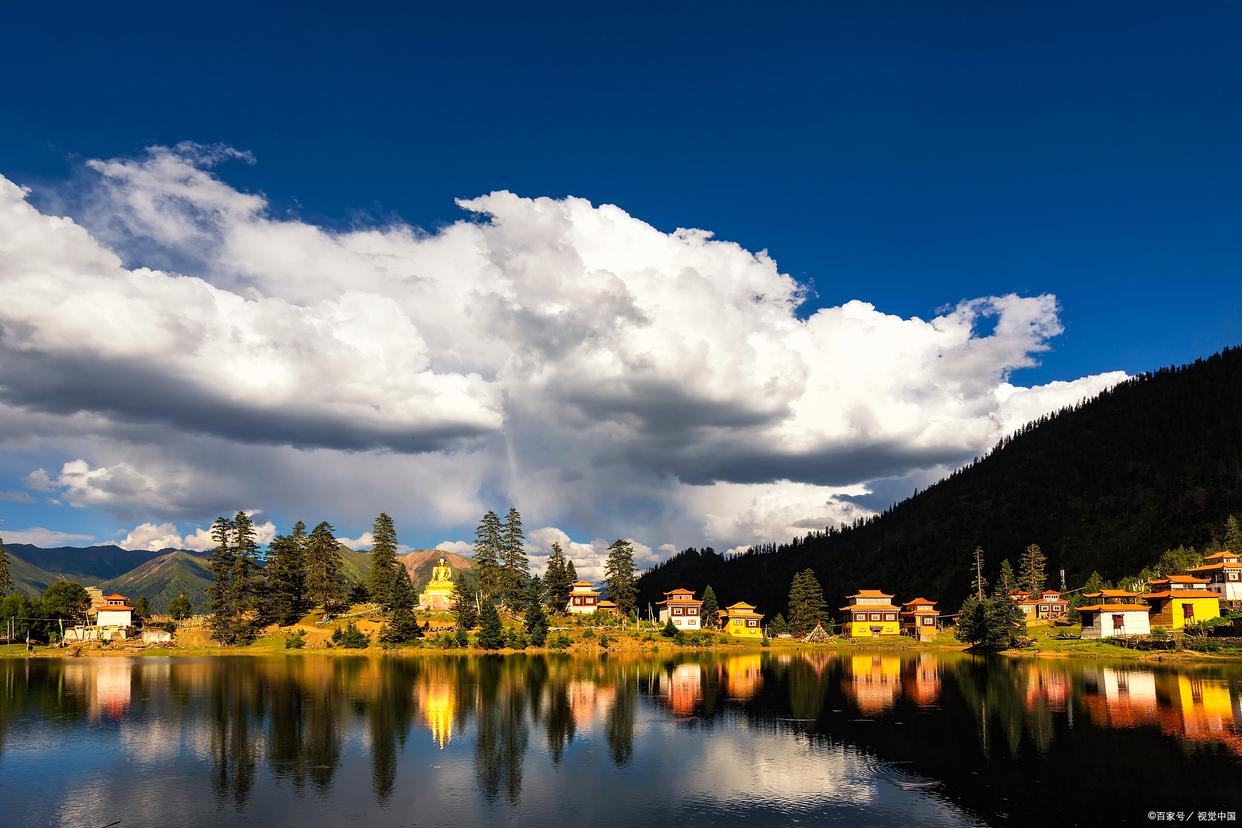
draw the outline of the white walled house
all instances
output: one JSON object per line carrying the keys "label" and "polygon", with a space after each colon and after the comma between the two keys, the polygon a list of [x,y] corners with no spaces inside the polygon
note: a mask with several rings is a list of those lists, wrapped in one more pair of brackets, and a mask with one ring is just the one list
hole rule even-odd
{"label": "white walled house", "polygon": [[117,594],[104,596],[101,603],[93,608],[96,614],[96,620],[95,625],[99,627],[114,627],[127,628],[133,626],[132,614],[134,608],[129,605],[127,597]]}
{"label": "white walled house", "polygon": [[590,614],[597,612],[600,592],[594,590],[590,582],[578,581],[571,585],[570,595],[566,607],[566,612],[572,614]]}
{"label": "white walled house", "polygon": [[665,593],[665,600],[657,603],[658,609],[658,619],[661,624],[667,624],[670,619],[678,630],[698,630],[702,628],[701,617],[701,607],[703,602],[694,598],[692,591],[680,588]]}
{"label": "white walled house", "polygon": [[1100,603],[1078,608],[1082,624],[1081,639],[1098,639],[1117,636],[1149,635],[1151,631],[1150,622],[1151,607],[1145,604],[1125,603]]}
{"label": "white walled house", "polygon": [[1225,550],[1206,556],[1206,564],[1186,570],[1188,574],[1209,579],[1208,588],[1219,593],[1222,600],[1229,601],[1242,601],[1242,561],[1237,553]]}

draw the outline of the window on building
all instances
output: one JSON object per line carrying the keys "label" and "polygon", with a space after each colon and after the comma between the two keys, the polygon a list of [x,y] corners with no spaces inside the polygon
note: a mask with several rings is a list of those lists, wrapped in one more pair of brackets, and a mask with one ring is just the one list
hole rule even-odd
{"label": "window on building", "polygon": [[1113,630],[1116,632],[1124,629],[1124,614],[1112,614]]}
{"label": "window on building", "polygon": [[683,615],[683,609],[680,607],[674,607],[672,611],[673,615],[678,616]]}
{"label": "window on building", "polygon": [[921,624],[929,626],[935,624],[935,620],[932,616],[926,616],[921,619]]}
{"label": "window on building", "polygon": [[1187,623],[1194,623],[1194,608],[1192,604],[1186,603],[1182,605],[1184,622]]}
{"label": "window on building", "polygon": [[884,617],[886,621],[893,621],[897,620],[896,613],[884,613]]}
{"label": "window on building", "polygon": [[870,613],[870,621],[877,621],[881,620],[881,613]]}
{"label": "window on building", "polygon": [[757,627],[759,622],[758,623],[758,619],[747,619],[747,625],[750,627]]}

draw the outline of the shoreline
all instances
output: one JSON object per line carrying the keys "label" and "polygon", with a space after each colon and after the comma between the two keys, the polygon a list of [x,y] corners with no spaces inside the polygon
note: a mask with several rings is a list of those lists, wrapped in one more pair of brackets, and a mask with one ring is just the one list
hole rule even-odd
{"label": "shoreline", "polygon": [[885,641],[838,641],[811,643],[778,640],[766,647],[756,643],[744,642],[693,647],[660,641],[639,643],[654,646],[623,646],[604,649],[592,644],[577,644],[568,648],[532,647],[521,649],[442,648],[426,646],[383,648],[310,647],[293,650],[263,642],[241,646],[137,647],[41,647],[28,654],[22,644],[0,645],[0,659],[62,659],[127,657],[132,658],[183,658],[236,656],[269,657],[275,656],[384,657],[415,658],[453,656],[563,656],[573,658],[663,658],[673,655],[727,655],[817,653],[889,653],[897,655],[938,654],[1032,660],[1111,662],[1129,662],[1153,665],[1219,665],[1242,664],[1242,653],[1208,653],[1186,650],[1142,651],[1094,641],[1084,642],[1084,646],[1047,646],[1005,650],[994,654],[972,653],[960,641],[916,642],[905,639]]}

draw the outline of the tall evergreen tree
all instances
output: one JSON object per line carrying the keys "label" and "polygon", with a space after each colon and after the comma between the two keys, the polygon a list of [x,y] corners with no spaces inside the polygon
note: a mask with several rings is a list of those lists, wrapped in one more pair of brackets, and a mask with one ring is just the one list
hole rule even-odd
{"label": "tall evergreen tree", "polygon": [[545,599],[544,588],[540,578],[536,576],[530,580],[526,596],[527,607],[524,619],[525,631],[532,645],[536,647],[541,647],[545,644],[548,633],[548,622],[543,605]]}
{"label": "tall evergreen tree", "polygon": [[623,616],[633,611],[636,607],[637,591],[633,560],[633,550],[630,541],[619,539],[609,546],[609,553],[605,563],[604,580],[610,599],[616,603],[618,612]]}
{"label": "tall evergreen tree", "polygon": [[418,623],[413,611],[417,597],[405,566],[394,570],[394,575],[389,590],[390,599],[388,613],[388,623],[380,638],[381,643],[391,646],[405,644],[422,637],[422,629]]}
{"label": "tall evergreen tree", "polygon": [[294,623],[306,609],[305,594],[306,563],[305,554],[306,536],[304,524],[298,520],[290,534],[277,536],[270,544],[265,568],[266,580],[266,616],[277,623],[287,625]]}
{"label": "tall evergreen tree", "polygon": [[1226,521],[1222,540],[1224,548],[1237,554],[1242,555],[1242,523],[1237,515],[1230,515]]}
{"label": "tall evergreen tree", "polygon": [[240,510],[233,519],[233,576],[231,584],[239,628],[239,636],[250,638],[260,625],[262,590],[260,578],[259,555],[254,527],[249,515]]}
{"label": "tall evergreen tree", "polygon": [[452,611],[455,619],[457,630],[468,631],[474,628],[478,622],[478,614],[475,597],[467,588],[466,579],[459,571],[455,576],[454,583],[454,603]]}
{"label": "tall evergreen tree", "polygon": [[394,523],[391,517],[384,512],[375,519],[372,530],[373,540],[369,561],[368,588],[372,599],[386,611],[393,605],[394,591],[397,587],[399,565],[397,561],[398,542]]}
{"label": "tall evergreen tree", "polygon": [[827,617],[827,604],[824,598],[822,588],[812,569],[808,568],[796,574],[792,580],[789,595],[789,629],[796,636],[806,635]]}
{"label": "tall evergreen tree", "polygon": [[[566,577],[572,589],[572,584],[578,581],[578,578],[575,565],[571,559],[567,559],[566,566]],[[568,591],[566,594],[566,604],[568,601]],[[561,605],[563,610],[565,605]]]}
{"label": "tall evergreen tree", "polygon": [[0,596],[2,596],[14,588],[15,584],[11,574],[8,554],[3,542],[3,538],[0,538]]}
{"label": "tall evergreen tree", "polygon": [[543,581],[545,600],[550,611],[556,613],[564,612],[567,603],[571,581],[569,569],[560,543],[554,542],[551,547],[551,554],[548,560]]}
{"label": "tall evergreen tree", "polygon": [[209,617],[208,622],[214,640],[221,644],[231,644],[236,638],[236,606],[232,585],[235,568],[232,541],[233,522],[221,515],[214,521],[211,532],[214,544],[209,563],[212,581],[208,588]]}
{"label": "tall evergreen tree", "polygon": [[1046,568],[1046,558],[1037,544],[1030,544],[1024,551],[1020,561],[1020,580],[1021,588],[1035,595],[1040,593],[1045,589],[1047,581]]}
{"label": "tall evergreen tree", "polygon": [[501,598],[509,609],[516,612],[524,604],[526,588],[529,577],[529,563],[525,548],[525,538],[521,515],[516,508],[511,507],[501,528],[500,573]]}
{"label": "tall evergreen tree", "polygon": [[1007,596],[1018,589],[1017,581],[1011,564],[1009,560],[1005,558],[1002,562],[996,588],[996,594]]}
{"label": "tall evergreen tree", "polygon": [[340,576],[341,562],[340,550],[331,524],[325,521],[316,525],[309,535],[306,546],[307,570],[307,596],[313,606],[323,607],[325,613],[331,613],[343,599],[344,591]]}
{"label": "tall evergreen tree", "polygon": [[477,585],[485,601],[500,597],[503,591],[503,586],[500,563],[502,546],[502,527],[499,517],[490,509],[483,517],[475,532],[474,553],[474,567]]}
{"label": "tall evergreen tree", "polygon": [[477,637],[477,643],[480,648],[487,650],[499,649],[503,646],[504,638],[501,620],[496,607],[491,600],[484,600],[481,609],[479,623],[480,630]]}
{"label": "tall evergreen tree", "polygon": [[700,609],[701,613],[701,622],[704,627],[710,629],[714,629],[718,626],[719,618],[718,613],[720,608],[717,597],[711,585],[708,585],[705,589],[703,595],[703,602]]}

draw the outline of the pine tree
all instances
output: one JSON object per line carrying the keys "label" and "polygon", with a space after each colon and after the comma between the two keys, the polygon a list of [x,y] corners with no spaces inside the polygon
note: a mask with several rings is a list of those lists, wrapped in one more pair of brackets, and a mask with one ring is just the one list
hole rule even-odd
{"label": "pine tree", "polygon": [[479,623],[480,631],[477,637],[477,643],[480,648],[487,650],[500,649],[504,643],[503,630],[500,617],[496,607],[490,600],[484,600],[481,610]]}
{"label": "pine tree", "polygon": [[1230,515],[1226,521],[1222,540],[1224,548],[1236,554],[1242,555],[1242,523],[1237,515]]}
{"label": "pine tree", "polygon": [[719,617],[718,613],[720,608],[717,597],[711,585],[708,585],[705,589],[703,595],[702,604],[700,609],[702,626],[708,629],[715,629],[718,625]]}
{"label": "pine tree", "polygon": [[568,565],[562,549],[559,543],[554,542],[551,547],[551,553],[545,571],[543,582],[546,603],[550,611],[554,613],[564,612],[567,603],[570,586],[572,582]]}
{"label": "pine tree", "polygon": [[537,576],[532,578],[526,596],[527,606],[524,621],[526,635],[530,640],[531,646],[542,647],[547,640],[548,630],[548,620],[543,608],[544,598],[543,593],[544,589],[541,581]]}
{"label": "pine tree", "polygon": [[380,638],[380,642],[389,646],[405,644],[422,637],[423,632],[413,612],[416,595],[407,570],[401,567],[394,570],[394,577],[389,591],[390,599],[388,614],[388,623]]}
{"label": "pine tree", "polygon": [[8,554],[3,542],[3,538],[0,538],[0,596],[2,596],[14,588],[15,584],[11,574]]}
{"label": "pine tree", "polygon": [[476,626],[478,622],[478,615],[474,596],[467,589],[466,580],[459,571],[455,576],[454,583],[454,603],[452,612],[455,618],[456,626],[459,631],[468,631]]}
{"label": "pine tree", "polygon": [[233,572],[231,588],[233,595],[238,637],[250,640],[260,625],[262,591],[260,579],[259,557],[253,524],[248,514],[240,510],[233,519]]}
{"label": "pine tree", "polygon": [[1103,580],[1101,575],[1097,571],[1093,571],[1085,582],[1081,592],[1084,594],[1096,593],[1100,592],[1103,587]]}
{"label": "pine tree", "polygon": [[971,584],[971,589],[975,596],[979,601],[984,599],[986,588],[986,580],[983,575],[984,559],[984,552],[981,547],[976,547],[974,554],[974,570],[975,576]]}
{"label": "pine tree", "polygon": [[609,548],[609,554],[605,564],[604,581],[610,597],[617,605],[618,612],[623,616],[635,610],[637,596],[636,579],[634,574],[633,551],[630,541],[618,539]]}
{"label": "pine tree", "polygon": [[172,618],[178,621],[188,618],[192,612],[192,606],[188,598],[183,591],[170,603],[169,611]]}
{"label": "pine tree", "polygon": [[769,624],[768,631],[771,636],[776,637],[789,633],[789,626],[783,614],[778,613]]}
{"label": "pine tree", "polygon": [[338,543],[335,538],[333,527],[327,521],[317,524],[309,535],[306,546],[307,570],[307,578],[306,582],[307,594],[312,606],[322,607],[325,613],[331,613],[343,599],[343,589],[340,577],[341,559]]}
{"label": "pine tree", "polygon": [[372,599],[386,611],[391,607],[398,578],[398,566],[397,559],[398,543],[396,531],[392,518],[384,512],[375,519],[372,530],[373,540],[369,561],[368,588]]}
{"label": "pine tree", "polygon": [[[570,585],[569,589],[572,589],[572,584],[578,581],[578,577],[574,563],[571,559],[567,559],[566,566],[566,577],[569,585]],[[568,589],[566,595],[566,603],[562,605],[562,611],[568,602]]]}
{"label": "pine tree", "polygon": [[991,652],[1002,650],[1015,646],[1025,630],[1025,620],[1016,603],[1008,596],[997,595],[980,600],[975,596],[968,597],[960,609],[955,635],[959,640],[972,645],[972,649]]}
{"label": "pine tree", "polygon": [[790,631],[797,636],[804,635],[827,617],[827,606],[821,586],[812,569],[807,568],[795,575],[791,582],[789,597],[789,616],[788,623]]}
{"label": "pine tree", "polygon": [[995,594],[1007,596],[1018,589],[1016,578],[1011,564],[1009,560],[1005,558],[1002,562],[995,591]]}
{"label": "pine tree", "polygon": [[486,601],[500,596],[503,588],[500,566],[500,559],[502,544],[502,525],[496,513],[489,510],[483,517],[479,526],[476,530],[474,546],[474,566],[477,585]]}
{"label": "pine tree", "polygon": [[1188,569],[1202,563],[1200,553],[1193,547],[1180,546],[1163,552],[1156,565],[1156,570],[1163,576],[1182,573]]}
{"label": "pine tree", "polygon": [[523,605],[529,572],[529,563],[525,548],[525,539],[521,515],[516,508],[511,507],[501,528],[500,571],[500,584],[502,602],[511,610],[516,612]]}
{"label": "pine tree", "polygon": [[149,601],[146,596],[140,596],[134,601],[133,612],[133,617],[141,623],[148,619],[151,614],[151,610]]}
{"label": "pine tree", "polygon": [[287,625],[294,623],[307,608],[305,598],[306,562],[306,536],[304,523],[297,521],[290,535],[276,536],[269,546],[266,569],[266,616],[277,623]]}
{"label": "pine tree", "polygon": [[1045,588],[1047,580],[1046,571],[1046,558],[1037,544],[1031,544],[1025,549],[1020,562],[1020,582],[1022,589],[1029,591],[1033,596],[1041,593]]}
{"label": "pine tree", "polygon": [[209,569],[212,575],[212,582],[208,588],[209,614],[208,624],[212,632],[212,638],[222,645],[232,643],[236,637],[236,610],[232,587],[232,580],[234,572],[234,553],[231,541],[233,526],[231,521],[221,516],[213,523],[211,534],[215,544],[209,562]]}

